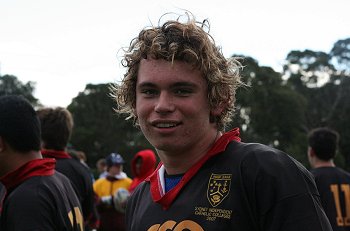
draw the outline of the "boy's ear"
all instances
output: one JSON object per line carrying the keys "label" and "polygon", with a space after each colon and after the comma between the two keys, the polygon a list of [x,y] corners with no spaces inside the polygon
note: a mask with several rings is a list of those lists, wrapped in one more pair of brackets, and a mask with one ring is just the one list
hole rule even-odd
{"label": "boy's ear", "polygon": [[315,153],[313,149],[314,148],[308,147],[308,153],[309,157],[314,157],[315,155]]}
{"label": "boy's ear", "polygon": [[313,148],[310,148],[310,156],[314,157],[315,156],[316,156],[315,152]]}

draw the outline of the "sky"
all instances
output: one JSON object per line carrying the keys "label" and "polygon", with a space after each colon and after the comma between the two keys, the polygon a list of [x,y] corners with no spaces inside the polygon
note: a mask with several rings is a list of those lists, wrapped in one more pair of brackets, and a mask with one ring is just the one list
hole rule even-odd
{"label": "sky", "polygon": [[128,46],[130,42],[144,27],[157,24],[161,15],[168,12],[182,13],[187,10],[193,13],[198,21],[208,19],[211,26],[210,32],[218,46],[222,47],[223,54],[228,57],[234,54],[240,54],[252,57],[258,61],[260,66],[271,66],[277,71],[281,70],[285,58],[291,50],[309,50],[329,52],[336,41],[350,37],[350,0],[342,0],[218,0],[214,1],[204,0],[131,0],[127,1],[117,0],[0,0],[0,75],[14,75],[24,83],[31,81],[36,83],[34,95],[44,106],[68,106],[73,98],[83,91],[88,83],[94,84],[116,82],[121,79],[125,71],[120,63],[122,55],[121,48]]}

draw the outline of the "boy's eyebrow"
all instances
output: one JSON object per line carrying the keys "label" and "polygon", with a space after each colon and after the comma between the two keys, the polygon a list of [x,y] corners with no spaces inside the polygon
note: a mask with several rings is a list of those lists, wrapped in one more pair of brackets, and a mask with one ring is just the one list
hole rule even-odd
{"label": "boy's eyebrow", "polygon": [[156,87],[156,84],[149,82],[143,82],[139,84],[138,83],[137,87]]}
{"label": "boy's eyebrow", "polygon": [[189,82],[177,82],[171,86],[176,87],[195,87],[196,85],[196,84]]}
{"label": "boy's eyebrow", "polygon": [[[196,87],[196,84],[189,82],[176,82],[173,84],[171,84],[171,87]],[[138,87],[157,87],[157,85],[151,82],[143,82],[138,85]]]}

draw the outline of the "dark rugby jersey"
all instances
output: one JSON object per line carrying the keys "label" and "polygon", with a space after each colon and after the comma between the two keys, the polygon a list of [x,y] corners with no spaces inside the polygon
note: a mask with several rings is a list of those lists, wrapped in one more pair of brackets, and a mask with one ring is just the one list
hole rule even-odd
{"label": "dark rugby jersey", "polygon": [[55,159],[37,159],[29,162],[15,171],[8,174],[1,179],[7,189],[7,191],[3,205],[1,214],[0,231],[18,231],[35,230],[56,231],[60,230],[75,231],[83,231],[83,220],[80,203],[69,180],[61,173],[54,171]]}
{"label": "dark rugby jersey", "polygon": [[211,151],[206,155],[211,157],[194,165],[184,176],[178,185],[167,193],[163,193],[164,175],[164,168],[161,164],[154,174],[149,177],[133,194],[127,205],[127,227],[129,231],[182,230],[198,231],[202,230],[225,231],[232,230],[247,231],[266,230],[273,231],[278,230],[289,231],[312,231],[331,230],[330,225],[321,207],[316,186],[310,173],[300,164],[286,154],[282,152],[260,144],[247,144],[239,142],[234,137],[236,132],[234,130],[223,135],[216,143]]}
{"label": "dark rugby jersey", "polygon": [[321,198],[321,202],[332,226],[334,231],[350,231],[350,173],[336,167],[319,167],[311,170],[315,177],[315,181],[319,191]]}
{"label": "dark rugby jersey", "polygon": [[66,152],[62,151],[48,150],[44,149],[42,152],[43,156],[47,158],[56,158],[56,170],[63,174],[70,179],[73,186],[76,191],[82,207],[84,219],[85,221],[94,216],[94,197],[92,184],[92,180],[90,174],[86,168],[78,161],[74,159]]}

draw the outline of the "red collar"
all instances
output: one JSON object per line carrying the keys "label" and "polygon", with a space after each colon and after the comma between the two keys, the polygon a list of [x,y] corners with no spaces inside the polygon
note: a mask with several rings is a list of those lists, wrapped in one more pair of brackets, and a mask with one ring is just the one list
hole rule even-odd
{"label": "red collar", "polygon": [[28,162],[11,172],[10,172],[1,178],[0,179],[0,180],[4,185],[8,191],[12,188],[18,185],[27,179],[34,176],[44,176],[53,175],[54,173],[55,167],[55,163],[56,163],[55,159],[48,158],[46,159],[36,159]]}
{"label": "red collar", "polygon": [[224,151],[229,142],[234,140],[238,141],[242,140],[239,137],[239,129],[235,128],[228,132],[223,134],[217,141],[204,157],[200,160],[187,171],[181,180],[175,187],[165,194],[163,196],[162,188],[160,184],[160,181],[158,172],[162,165],[162,163],[159,164],[155,172],[146,179],[146,181],[149,181],[151,185],[150,188],[153,201],[158,203],[162,205],[164,209],[169,208],[171,204],[176,197],[180,191],[186,184],[198,171],[205,162],[210,158]]}
{"label": "red collar", "polygon": [[65,159],[73,158],[67,153],[68,152],[62,151],[52,150],[46,149],[42,149],[41,151],[42,155],[46,158]]}

